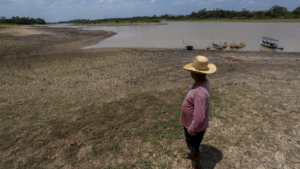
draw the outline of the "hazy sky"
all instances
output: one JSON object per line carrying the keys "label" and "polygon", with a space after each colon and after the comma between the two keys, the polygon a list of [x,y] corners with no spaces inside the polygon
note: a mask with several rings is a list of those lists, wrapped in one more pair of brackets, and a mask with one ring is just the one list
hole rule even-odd
{"label": "hazy sky", "polygon": [[291,11],[300,6],[300,0],[0,0],[0,16],[5,16],[10,19],[12,16],[40,18],[45,19],[46,22],[50,22],[65,21],[73,19],[101,19],[106,18],[142,16],[149,16],[166,14],[166,13],[175,15],[182,14],[184,15],[189,14],[193,11],[196,12],[204,8],[211,10],[214,8],[220,8],[224,10],[233,10],[240,11],[244,8],[251,11],[254,10],[268,10],[274,5],[278,5],[286,7],[290,11]]}

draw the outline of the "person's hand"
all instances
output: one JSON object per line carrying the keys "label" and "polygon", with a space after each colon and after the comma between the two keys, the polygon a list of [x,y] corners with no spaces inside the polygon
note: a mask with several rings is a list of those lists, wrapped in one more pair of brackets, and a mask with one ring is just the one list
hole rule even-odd
{"label": "person's hand", "polygon": [[189,130],[188,129],[188,133],[192,136],[194,136],[198,133],[193,132]]}

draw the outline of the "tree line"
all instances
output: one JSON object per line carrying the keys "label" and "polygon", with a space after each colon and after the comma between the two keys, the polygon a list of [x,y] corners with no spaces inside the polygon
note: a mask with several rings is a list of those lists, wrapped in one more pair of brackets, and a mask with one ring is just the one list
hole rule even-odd
{"label": "tree line", "polygon": [[138,17],[126,18],[109,18],[93,20],[85,19],[78,19],[67,21],[61,21],[58,23],[67,23],[84,24],[91,24],[108,23],[142,23],[140,22],[145,23],[156,22],[160,22],[159,18],[155,18],[146,16],[142,17]]}
{"label": "tree line", "polygon": [[300,18],[300,7],[299,7],[292,11],[288,11],[287,8],[276,5],[267,10],[261,11],[250,11],[245,9],[245,8],[241,11],[226,10],[218,9],[210,10],[210,11],[205,8],[197,12],[192,12],[191,14],[187,15],[171,15],[167,14],[160,16],[161,19],[178,20],[205,20],[226,19],[240,19],[244,20],[251,19],[257,20],[262,19],[293,19]]}
{"label": "tree line", "polygon": [[13,17],[9,19],[5,18],[7,17],[1,16],[0,19],[0,23],[16,24],[27,24],[25,25],[30,24],[45,24],[47,23],[43,20],[45,19],[37,18],[37,19],[26,17],[21,17],[21,18],[17,16],[15,17]]}
{"label": "tree line", "polygon": [[124,23],[147,22],[159,22],[162,20],[223,20],[221,19],[228,20],[249,20],[272,19],[295,19],[300,18],[300,7],[298,7],[292,11],[288,11],[287,8],[281,6],[275,5],[268,10],[258,11],[250,11],[245,9],[245,8],[241,11],[227,10],[218,9],[218,8],[212,10],[208,10],[205,8],[197,12],[193,12],[187,15],[178,15],[166,14],[159,16],[154,15],[152,16],[140,16],[129,18],[109,18],[93,20],[85,19],[78,19],[67,21],[60,21],[60,23],[69,23],[86,24],[109,23]]}

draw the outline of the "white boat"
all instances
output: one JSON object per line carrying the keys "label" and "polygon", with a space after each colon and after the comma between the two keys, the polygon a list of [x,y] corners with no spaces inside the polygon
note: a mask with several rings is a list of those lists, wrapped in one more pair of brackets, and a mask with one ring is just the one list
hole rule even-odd
{"label": "white boat", "polygon": [[226,49],[228,45],[227,46],[227,42],[224,42],[222,46],[223,49]]}
{"label": "white boat", "polygon": [[217,44],[213,44],[213,46],[214,48],[219,50],[223,50],[222,46],[221,46]]}
{"label": "white boat", "polygon": [[220,46],[219,44],[213,44],[213,47],[219,50],[221,50],[226,49],[228,45],[227,46],[227,42],[224,42],[222,46],[221,44],[221,40],[220,42]]}
{"label": "white boat", "polygon": [[262,37],[261,45],[271,48],[276,49],[278,45],[278,40],[267,37]]}

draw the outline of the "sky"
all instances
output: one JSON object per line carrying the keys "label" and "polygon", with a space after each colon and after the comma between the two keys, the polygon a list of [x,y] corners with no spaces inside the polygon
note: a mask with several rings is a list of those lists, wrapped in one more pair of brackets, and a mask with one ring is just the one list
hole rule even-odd
{"label": "sky", "polygon": [[178,14],[187,15],[194,11],[196,12],[202,9],[212,10],[217,8],[225,10],[231,10],[240,11],[244,8],[251,11],[256,10],[269,10],[272,6],[277,5],[285,7],[290,11],[291,11],[300,6],[300,0],[0,0],[0,16],[4,16],[7,18],[11,18],[12,16],[40,18],[45,19],[46,22],[51,22],[66,21],[76,19],[88,19],[92,20],[96,19],[113,18],[121,18],[139,16],[151,16],[155,15],[159,16],[165,14],[180,15]]}

